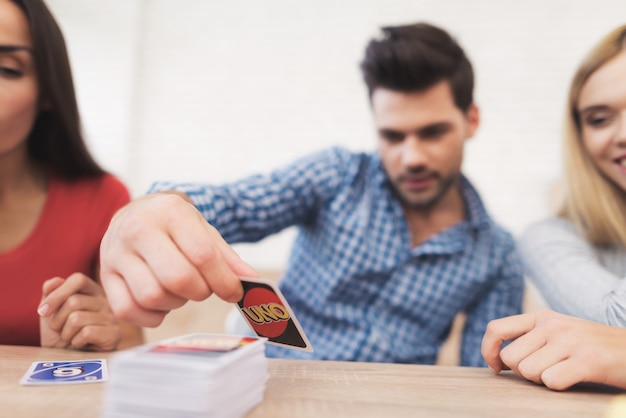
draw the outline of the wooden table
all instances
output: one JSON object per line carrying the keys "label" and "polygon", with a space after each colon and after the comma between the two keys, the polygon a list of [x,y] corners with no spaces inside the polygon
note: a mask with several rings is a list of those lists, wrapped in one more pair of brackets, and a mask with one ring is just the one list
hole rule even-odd
{"label": "wooden table", "polygon": [[[564,392],[556,392],[518,378],[510,373],[496,376],[486,369],[454,367],[360,363],[279,360],[271,359],[269,363],[269,378],[264,401],[248,414],[247,418],[318,417],[481,417],[532,418],[551,417],[602,417],[610,400],[620,392],[607,387],[587,386]],[[28,347],[0,346],[0,417],[99,417],[106,383],[47,386],[19,386],[19,379],[33,361],[108,358],[108,354]]]}

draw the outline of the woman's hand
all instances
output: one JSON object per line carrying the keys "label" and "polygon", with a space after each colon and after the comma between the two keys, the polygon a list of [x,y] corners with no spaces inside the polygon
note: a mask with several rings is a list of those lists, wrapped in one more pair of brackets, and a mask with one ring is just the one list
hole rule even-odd
{"label": "woman's hand", "polygon": [[[626,329],[606,325],[561,314],[547,310],[534,312],[498,319],[490,322],[483,339],[482,354],[490,368],[497,373],[504,369],[510,369],[522,377],[556,390],[566,389],[577,383],[588,382],[612,385],[626,389]],[[502,348],[504,341],[512,341],[508,345]]]}
{"label": "woman's hand", "polygon": [[102,351],[115,350],[120,343],[123,333],[122,325],[113,313],[103,290],[95,281],[81,273],[74,273],[66,279],[58,277],[47,280],[43,285],[43,296],[38,311],[40,318],[40,325],[41,345],[45,347],[72,348]]}

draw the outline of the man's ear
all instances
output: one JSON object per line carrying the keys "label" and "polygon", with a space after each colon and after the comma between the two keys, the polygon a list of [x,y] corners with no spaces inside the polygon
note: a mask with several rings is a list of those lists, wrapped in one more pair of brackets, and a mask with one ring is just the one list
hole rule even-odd
{"label": "man's ear", "polygon": [[466,119],[468,128],[467,137],[468,139],[473,137],[480,123],[480,112],[478,106],[473,102],[469,107],[465,114]]}

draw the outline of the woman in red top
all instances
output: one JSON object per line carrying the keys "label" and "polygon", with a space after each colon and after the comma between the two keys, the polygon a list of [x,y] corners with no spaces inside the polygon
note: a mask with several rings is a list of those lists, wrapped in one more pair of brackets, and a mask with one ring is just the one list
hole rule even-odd
{"label": "woman in red top", "polygon": [[63,36],[52,15],[42,0],[0,0],[0,344],[36,345],[101,350],[110,350],[143,342],[141,330],[119,321],[113,314],[103,291],[97,280],[98,254],[100,241],[113,214],[129,200],[129,193],[121,182],[98,166],[89,153],[81,134],[78,111],[69,62]]}

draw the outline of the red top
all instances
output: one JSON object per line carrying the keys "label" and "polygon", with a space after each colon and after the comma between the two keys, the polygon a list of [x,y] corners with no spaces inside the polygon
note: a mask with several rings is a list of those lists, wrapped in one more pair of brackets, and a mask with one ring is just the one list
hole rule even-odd
{"label": "red top", "polygon": [[0,254],[0,344],[31,345],[40,345],[39,324],[39,317],[36,311],[42,296],[42,285],[45,280],[59,276],[65,278],[76,272],[81,272],[92,278],[98,257],[100,242],[114,213],[131,199],[128,190],[118,179],[111,175],[105,175],[98,178],[68,182],[54,178],[50,179],[44,208],[34,229],[24,241],[10,251]]}

